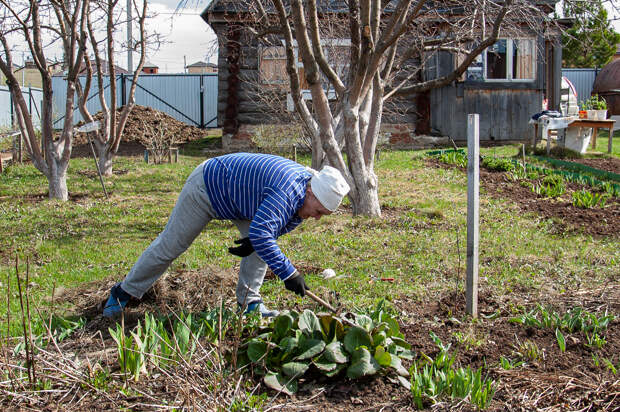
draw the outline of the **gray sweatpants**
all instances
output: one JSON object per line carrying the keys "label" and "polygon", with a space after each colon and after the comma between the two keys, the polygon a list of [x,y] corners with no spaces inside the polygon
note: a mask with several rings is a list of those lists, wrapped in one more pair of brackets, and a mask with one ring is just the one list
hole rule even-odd
{"label": "gray sweatpants", "polygon": [[[174,259],[187,250],[194,240],[211,220],[216,218],[216,214],[206,192],[203,176],[204,161],[189,176],[180,194],[164,229],[142,254],[123,281],[121,285],[122,289],[134,297],[141,298],[152,285],[166,270]],[[259,291],[264,279],[267,265],[255,252],[241,260],[240,271],[236,291],[237,301],[241,304],[255,302],[261,300]],[[244,220],[233,220],[243,238],[248,236],[250,221]]]}

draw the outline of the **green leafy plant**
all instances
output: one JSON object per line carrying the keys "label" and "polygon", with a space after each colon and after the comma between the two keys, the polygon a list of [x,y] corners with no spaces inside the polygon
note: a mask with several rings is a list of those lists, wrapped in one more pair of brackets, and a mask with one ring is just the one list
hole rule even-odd
{"label": "green leafy plant", "polygon": [[[78,330],[84,328],[86,322],[85,318],[71,318],[59,316],[54,314],[47,318],[43,317],[34,319],[31,325],[34,336],[33,341],[35,348],[45,348],[50,341],[50,335],[58,343],[69,337]],[[25,342],[23,341],[16,345],[13,352],[17,353],[21,351],[25,348]]]}
{"label": "green leafy plant", "polygon": [[351,379],[382,373],[394,374],[404,384],[409,373],[402,365],[402,359],[412,359],[411,346],[404,340],[397,321],[385,308],[385,301],[380,301],[372,315],[352,314],[353,322],[343,322],[340,318],[326,314],[318,316],[308,309],[302,312],[288,311],[278,316],[265,328],[258,331],[258,335],[249,338],[244,344],[245,350],[240,353],[240,359],[246,360],[256,372],[264,374],[264,383],[271,388],[291,395],[298,390],[298,381],[302,376],[313,373],[331,377],[343,373]]}
{"label": "green leafy plant", "polygon": [[605,99],[600,97],[598,94],[594,94],[589,99],[591,104],[592,110],[607,110],[607,104]]}
{"label": "green leafy plant", "polygon": [[562,331],[570,333],[583,332],[586,337],[586,346],[600,348],[607,342],[599,333],[602,329],[606,329],[610,322],[614,320],[615,316],[606,312],[599,316],[587,311],[580,307],[575,307],[563,314],[563,315],[549,308],[538,305],[533,310],[525,311],[522,315],[509,319],[510,322],[522,324],[526,326],[555,329],[556,339],[562,352],[566,349],[565,337]]}
{"label": "green leafy plant", "polygon": [[422,358],[414,363],[411,368],[411,377],[410,381],[413,400],[417,408],[422,409],[429,404],[440,402],[443,398],[458,399],[464,399],[468,397],[471,403],[481,410],[488,407],[495,393],[495,383],[490,379],[482,376],[482,368],[473,371],[470,367],[457,369],[454,365],[456,354],[449,355],[450,344],[444,345],[436,335],[431,332],[431,337],[441,350],[434,359],[422,353]]}
{"label": "green leafy plant", "polygon": [[565,187],[563,184],[559,185],[556,185],[540,183],[541,184],[529,184],[532,192],[536,194],[540,197],[549,198],[555,198],[561,196],[565,191]]}
{"label": "green leafy plant", "polygon": [[601,189],[606,193],[611,196],[615,197],[619,197],[620,195],[620,190],[619,190],[617,185],[612,184],[611,182],[603,182],[601,186]]}
{"label": "green leafy plant", "polygon": [[484,157],[482,161],[482,166],[490,170],[499,171],[510,172],[516,169],[515,164],[510,160],[505,158],[497,157]]}
{"label": "green leafy plant", "polygon": [[556,339],[558,343],[559,349],[560,347],[561,352],[565,352],[566,348],[566,344],[564,335],[562,333],[559,328],[556,328],[555,331]]}
{"label": "green leafy plant", "polygon": [[439,161],[444,163],[456,165],[460,167],[467,167],[467,155],[462,152],[458,151],[451,151],[442,153],[438,157]]}
{"label": "green leafy plant", "polygon": [[129,375],[137,382],[141,374],[147,372],[144,350],[144,343],[142,329],[139,324],[135,332],[131,332],[127,336],[121,324],[117,324],[115,329],[109,328],[109,332],[117,345],[119,366],[122,372]]}
{"label": "green leafy plant", "polygon": [[525,363],[522,361],[518,361],[514,362],[508,358],[504,357],[505,356],[500,356],[500,366],[505,370],[510,370],[524,365]]}
{"label": "green leafy plant", "polygon": [[109,332],[117,345],[119,364],[122,372],[131,376],[137,382],[142,374],[147,374],[151,367],[163,367],[172,362],[178,363],[182,359],[188,360],[192,357],[196,349],[199,339],[205,339],[209,342],[216,343],[220,334],[223,338],[229,329],[231,321],[235,316],[234,312],[220,307],[212,310],[196,314],[186,313],[173,314],[168,317],[157,318],[150,314],[145,314],[144,323],[138,322],[137,326],[126,335],[122,325],[117,324],[115,329],[110,328]]}
{"label": "green leafy plant", "polygon": [[537,361],[541,356],[541,351],[536,343],[528,339],[524,342],[519,342],[514,353],[516,355],[523,360],[524,359],[533,362]]}
{"label": "green leafy plant", "polygon": [[611,360],[607,358],[603,358],[603,361],[608,370],[609,370],[615,375],[617,374],[617,370],[620,369],[620,361],[616,367]]}
{"label": "green leafy plant", "polygon": [[583,110],[593,110],[592,103],[590,99],[585,100],[581,101],[580,101],[579,105],[582,111]]}
{"label": "green leafy plant", "polygon": [[584,189],[572,193],[572,197],[574,206],[585,209],[588,208],[600,207],[604,207],[605,204],[608,197],[607,193],[593,193]]}

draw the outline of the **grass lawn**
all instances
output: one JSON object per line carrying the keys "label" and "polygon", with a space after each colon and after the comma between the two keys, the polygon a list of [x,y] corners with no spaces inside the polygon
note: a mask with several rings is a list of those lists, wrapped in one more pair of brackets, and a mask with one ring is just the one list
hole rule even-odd
{"label": "grass lawn", "polygon": [[[110,200],[104,198],[92,159],[71,160],[68,183],[71,202],[48,201],[46,179],[30,165],[12,166],[0,178],[0,278],[5,302],[7,283],[11,277],[10,304],[12,315],[11,333],[18,334],[19,303],[15,279],[15,254],[20,256],[20,274],[26,273],[25,259],[29,259],[29,274],[33,299],[43,306],[55,287],[72,288],[92,280],[121,280],[144,249],[162,229],[186,177],[203,158],[180,155],[178,164],[148,165],[139,158],[120,158],[115,161],[115,175],[105,179]],[[306,277],[311,288],[338,290],[343,304],[350,309],[367,307],[382,297],[394,297],[397,292],[414,300],[430,299],[455,287],[463,291],[463,279],[455,279],[455,273],[464,274],[466,234],[466,175],[457,169],[436,169],[427,167],[422,151],[383,151],[376,168],[380,184],[380,199],[385,215],[381,218],[354,217],[343,211],[316,221],[308,221],[280,240],[279,244],[292,261],[318,268],[334,268],[340,279],[322,280],[316,272]],[[480,285],[500,295],[523,289],[542,294],[549,289],[560,292],[585,284],[595,287],[617,277],[620,258],[620,244],[617,238],[595,238],[579,234],[559,235],[552,222],[533,214],[524,214],[513,204],[487,196],[481,194],[480,229]],[[230,222],[217,221],[211,223],[186,253],[172,264],[171,272],[214,265],[227,269],[238,264],[238,259],[226,252],[239,234]],[[263,288],[264,300],[271,306],[282,308],[301,300],[284,289],[280,281],[268,281]],[[515,155],[517,146],[481,149],[484,154]],[[371,281],[383,277],[395,277],[395,284]],[[620,138],[615,138],[614,153],[619,153]],[[5,318],[7,305],[0,306],[0,317]],[[599,144],[607,144],[602,135]],[[300,161],[310,164],[307,156]]]}
{"label": "grass lawn", "polygon": [[[606,130],[599,130],[596,143],[596,148],[592,148],[590,144],[589,153],[595,152],[601,152],[607,154],[608,148],[608,140],[609,132]],[[620,129],[619,131],[620,125],[616,124],[613,136],[612,143],[612,155],[620,158]]]}

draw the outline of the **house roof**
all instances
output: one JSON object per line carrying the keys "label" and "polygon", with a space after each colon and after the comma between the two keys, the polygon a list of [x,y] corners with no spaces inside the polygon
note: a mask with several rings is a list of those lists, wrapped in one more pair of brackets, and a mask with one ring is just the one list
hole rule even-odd
{"label": "house roof", "polygon": [[[209,13],[226,13],[230,14],[237,13],[241,13],[249,10],[244,6],[244,2],[240,2],[237,0],[212,0],[210,4],[201,12],[201,16],[205,22],[209,23]],[[317,0],[317,10],[330,13],[348,13],[349,9],[348,2],[344,0]],[[560,0],[532,0],[538,7],[545,6],[553,10],[556,4]],[[384,7],[384,12],[392,12],[400,0],[388,0]],[[458,6],[438,11],[462,13],[463,7],[459,5]],[[271,2],[270,7],[265,10],[269,13],[276,13]],[[433,2],[429,2],[428,8],[434,7]],[[288,6],[289,0],[284,0],[285,5]]]}
{"label": "house roof", "polygon": [[[130,74],[127,70],[115,64],[114,68],[115,74]],[[108,74],[108,60],[101,60],[103,74],[106,75]],[[86,75],[86,68],[84,63],[81,63],[80,72],[79,70],[79,75]],[[63,76],[66,74],[64,70],[60,70],[52,75],[54,76]],[[91,63],[94,73],[96,69],[94,61]]]}
{"label": "house roof", "polygon": [[197,68],[206,67],[211,67],[216,68],[217,66],[216,64],[202,61],[197,61],[199,62],[196,62],[186,66],[187,68],[192,67],[199,67]]}
{"label": "house roof", "polygon": [[150,62],[148,62],[148,61],[144,63],[143,68],[159,68],[159,66]]}

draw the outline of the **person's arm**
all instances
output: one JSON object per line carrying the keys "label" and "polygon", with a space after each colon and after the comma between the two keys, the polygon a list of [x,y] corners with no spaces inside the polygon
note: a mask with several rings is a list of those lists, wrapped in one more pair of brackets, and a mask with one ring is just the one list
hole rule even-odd
{"label": "person's arm", "polygon": [[295,207],[295,203],[286,193],[268,188],[268,192],[258,209],[249,227],[249,239],[254,249],[258,255],[280,279],[285,280],[289,278],[297,271],[290,261],[283,253],[276,242],[277,238],[287,226],[296,213]]}

